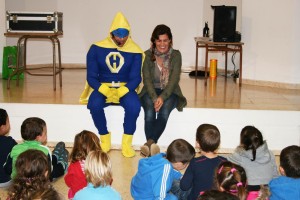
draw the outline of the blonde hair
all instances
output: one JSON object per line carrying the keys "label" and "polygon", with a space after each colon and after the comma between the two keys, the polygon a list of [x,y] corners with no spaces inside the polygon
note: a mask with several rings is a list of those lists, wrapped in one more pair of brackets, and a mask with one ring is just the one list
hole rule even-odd
{"label": "blonde hair", "polygon": [[112,167],[111,162],[109,157],[105,152],[99,151],[91,151],[88,155],[85,162],[85,172],[86,178],[88,182],[93,184],[94,186],[95,187],[111,185],[112,181]]}

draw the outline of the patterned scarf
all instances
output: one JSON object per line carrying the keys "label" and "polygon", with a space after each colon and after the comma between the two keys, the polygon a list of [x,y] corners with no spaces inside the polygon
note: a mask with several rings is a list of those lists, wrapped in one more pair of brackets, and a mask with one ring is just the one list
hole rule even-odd
{"label": "patterned scarf", "polygon": [[[170,65],[170,56],[173,50],[173,49],[171,46],[169,50],[167,53],[161,53],[157,51],[157,49],[154,50],[154,55],[162,60],[162,66],[159,66],[161,67],[160,84],[162,89],[164,89],[166,86],[168,82],[169,76],[169,71],[171,66]],[[156,61],[156,66],[159,67],[158,64]]]}

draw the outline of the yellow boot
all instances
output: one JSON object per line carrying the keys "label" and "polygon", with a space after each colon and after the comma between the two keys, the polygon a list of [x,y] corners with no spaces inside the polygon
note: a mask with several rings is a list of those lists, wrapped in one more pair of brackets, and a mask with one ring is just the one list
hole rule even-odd
{"label": "yellow boot", "polygon": [[133,157],[135,156],[135,152],[133,148],[132,147],[132,143],[133,135],[123,134],[122,143],[122,153],[124,157],[129,157],[127,158]]}
{"label": "yellow boot", "polygon": [[100,141],[101,141],[100,145],[102,149],[103,152],[108,153],[106,152],[110,151],[111,145],[111,134],[109,131],[109,133],[104,135],[100,135]]}

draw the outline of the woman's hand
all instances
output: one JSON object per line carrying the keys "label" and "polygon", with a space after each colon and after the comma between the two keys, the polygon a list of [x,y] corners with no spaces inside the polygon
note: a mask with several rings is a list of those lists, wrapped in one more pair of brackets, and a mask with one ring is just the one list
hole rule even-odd
{"label": "woman's hand", "polygon": [[162,106],[164,102],[164,99],[163,101],[162,97],[159,96],[156,100],[154,104],[155,111],[158,112]]}

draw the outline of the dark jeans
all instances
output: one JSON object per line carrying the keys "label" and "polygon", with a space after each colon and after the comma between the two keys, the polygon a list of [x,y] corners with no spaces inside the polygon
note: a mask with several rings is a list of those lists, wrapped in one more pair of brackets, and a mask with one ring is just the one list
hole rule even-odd
{"label": "dark jeans", "polygon": [[180,180],[174,180],[172,184],[172,186],[170,192],[174,194],[176,197],[177,195],[178,200],[187,200],[188,197],[191,191],[191,189],[187,190],[188,191],[184,191],[180,189]]}
{"label": "dark jeans", "polygon": [[[176,107],[178,99],[178,96],[174,94],[171,94],[168,99],[165,100],[161,108],[157,114],[155,111],[153,102],[147,93],[142,97],[142,99],[141,100],[145,115],[145,132],[146,138],[147,140],[152,139],[156,144],[165,129],[169,116],[172,110]],[[156,88],[156,92],[158,96],[161,94],[162,90]]]}

